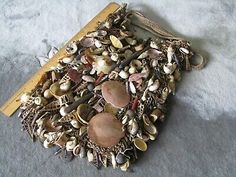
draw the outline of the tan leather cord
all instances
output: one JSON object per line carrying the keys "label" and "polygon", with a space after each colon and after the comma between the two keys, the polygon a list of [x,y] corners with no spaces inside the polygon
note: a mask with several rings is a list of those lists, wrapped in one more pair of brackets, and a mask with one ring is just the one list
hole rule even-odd
{"label": "tan leather cord", "polygon": [[[160,38],[172,40],[186,41],[185,39],[178,37],[169,32],[160,26],[158,23],[151,20],[146,17],[141,13],[137,11],[129,11],[131,12],[127,16],[131,15],[134,17],[136,17],[137,21],[131,21],[132,24],[150,32]],[[185,69],[190,70],[191,68],[196,69],[202,69],[206,63],[206,61],[204,57],[200,54],[199,53],[195,53],[195,56],[199,56],[200,60],[201,61],[197,64],[192,64],[191,61],[192,60],[186,59],[187,64],[188,62],[188,67]]]}

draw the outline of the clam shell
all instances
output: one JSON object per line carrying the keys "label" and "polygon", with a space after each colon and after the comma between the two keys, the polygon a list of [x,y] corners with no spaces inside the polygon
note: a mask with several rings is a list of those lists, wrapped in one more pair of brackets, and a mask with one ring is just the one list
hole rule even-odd
{"label": "clam shell", "polygon": [[112,147],[119,143],[120,139],[124,137],[124,133],[122,129],[122,124],[113,114],[103,112],[105,113],[100,113],[95,115],[89,122],[88,127],[88,135],[91,141],[102,147]]}
{"label": "clam shell", "polygon": [[127,93],[125,85],[121,82],[117,81],[107,81],[103,83],[102,88],[102,95],[106,102],[110,103],[115,107],[119,108],[124,107],[129,103],[130,99],[130,95]]}
{"label": "clam shell", "polygon": [[115,48],[123,48],[123,44],[121,42],[116,36],[112,35],[110,35],[110,39],[112,44]]}
{"label": "clam shell", "polygon": [[147,149],[147,145],[144,140],[143,140],[139,138],[135,138],[134,141],[134,143],[135,147],[141,151],[146,151]]}

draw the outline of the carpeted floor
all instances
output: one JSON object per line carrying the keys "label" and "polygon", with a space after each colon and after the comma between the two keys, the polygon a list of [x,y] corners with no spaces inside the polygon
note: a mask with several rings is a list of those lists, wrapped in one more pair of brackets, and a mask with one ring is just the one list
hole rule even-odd
{"label": "carpeted floor", "polygon": [[[94,167],[88,164],[87,160],[78,158],[69,163],[65,163],[53,155],[53,150],[44,149],[39,143],[32,143],[27,134],[21,131],[21,125],[16,115],[8,119],[0,113],[0,177],[66,177],[121,176],[176,177],[234,177],[236,173],[236,78],[236,29],[236,4],[234,0],[223,1],[219,0],[211,1],[200,0],[196,1],[184,0],[180,1],[162,0],[157,1],[153,0],[145,1],[129,1],[130,8],[141,10],[147,16],[154,20],[158,21],[169,30],[186,38],[191,41],[193,47],[210,60],[204,70],[185,73],[178,86],[176,95],[170,99],[170,107],[167,120],[160,131],[160,135],[157,140],[149,145],[146,153],[140,154],[140,158],[128,174],[111,168],[98,170]],[[46,54],[51,45],[60,47],[77,32],[93,17],[108,4],[107,0],[96,1],[56,0],[49,1],[45,0],[38,1],[28,0],[0,0],[0,104],[4,103],[24,82],[28,80],[39,67],[38,61],[33,57]]]}

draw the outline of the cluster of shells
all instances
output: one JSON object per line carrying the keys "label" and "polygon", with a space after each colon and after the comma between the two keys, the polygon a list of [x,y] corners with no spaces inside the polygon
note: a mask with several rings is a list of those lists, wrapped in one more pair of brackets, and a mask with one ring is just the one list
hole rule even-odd
{"label": "cluster of shells", "polygon": [[42,143],[45,148],[57,147],[57,154],[62,153],[70,160],[75,156],[86,158],[98,168],[102,166],[106,167],[110,165],[116,168],[126,171],[130,165],[138,158],[137,151],[146,151],[148,142],[155,140],[158,134],[157,126],[164,120],[166,111],[166,102],[168,95],[175,94],[175,82],[180,80],[181,75],[180,71],[186,69],[188,64],[188,60],[193,54],[188,43],[184,41],[157,39],[149,39],[145,40],[139,39],[134,35],[130,23],[130,17],[124,7],[109,15],[105,21],[98,24],[96,31],[90,32],[80,40],[71,42],[66,49],[66,56],[60,59],[58,65],[43,75],[36,88],[29,93],[24,93],[21,97],[21,111],[19,115],[23,126],[23,129],[27,131],[33,140],[37,139]]}

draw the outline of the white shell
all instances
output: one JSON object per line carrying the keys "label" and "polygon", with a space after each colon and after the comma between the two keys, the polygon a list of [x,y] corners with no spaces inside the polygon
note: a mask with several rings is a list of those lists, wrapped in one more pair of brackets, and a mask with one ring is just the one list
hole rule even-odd
{"label": "white shell", "polygon": [[136,89],[133,83],[134,82],[129,82],[129,85],[131,93],[136,94]]}
{"label": "white shell", "polygon": [[174,50],[172,46],[170,45],[167,49],[167,57],[169,64],[172,60],[172,58],[174,54]]}
{"label": "white shell", "polygon": [[66,108],[64,105],[62,108],[61,106],[59,113],[60,111],[61,116],[63,116],[67,115],[67,112],[65,112],[65,108]]}
{"label": "white shell", "polygon": [[94,158],[93,154],[90,149],[89,151],[88,149],[87,154],[88,162],[92,162]]}
{"label": "white shell", "polygon": [[43,143],[44,148],[48,148],[52,147],[53,144],[52,143],[47,140],[49,139],[45,139]]}
{"label": "white shell", "polygon": [[164,72],[167,74],[171,74],[175,71],[176,67],[176,64],[168,63],[164,65],[163,68]]}
{"label": "white shell", "polygon": [[38,105],[43,105],[45,102],[46,101],[45,98],[44,98],[40,96],[38,97],[36,97],[34,101],[35,104]]}
{"label": "white shell", "polygon": [[115,169],[117,165],[114,153],[112,151],[111,154],[111,159],[113,168]]}
{"label": "white shell", "polygon": [[74,59],[73,57],[66,57],[62,59],[62,62],[67,64],[72,62]]}
{"label": "white shell", "polygon": [[66,150],[69,151],[73,151],[73,150],[77,144],[76,139],[75,137],[71,137],[69,141],[67,141],[66,146]]}
{"label": "white shell", "polygon": [[60,90],[64,91],[65,92],[69,90],[71,86],[71,82],[72,81],[68,80],[67,81],[61,84],[60,86]]}
{"label": "white shell", "polygon": [[95,43],[94,43],[97,48],[100,48],[102,45],[102,43],[98,40],[95,39]]}
{"label": "white shell", "polygon": [[111,60],[116,61],[118,61],[119,55],[116,53],[112,53],[111,56]]}
{"label": "white shell", "polygon": [[131,74],[134,74],[136,72],[136,68],[134,67],[130,67],[128,71],[130,75]]}
{"label": "white shell", "polygon": [[181,52],[185,54],[189,54],[189,50],[185,48],[182,47],[178,50]]}
{"label": "white shell", "polygon": [[128,159],[127,162],[121,165],[120,168],[122,171],[127,171],[128,167],[129,169],[130,163]]}
{"label": "white shell", "polygon": [[29,101],[30,97],[31,97],[30,93],[24,93],[21,97],[20,99],[21,103],[27,103],[25,102]]}
{"label": "white shell", "polygon": [[84,81],[89,82],[95,82],[95,78],[94,78],[91,76],[87,75],[83,75],[82,78]]}
{"label": "white shell", "polygon": [[77,120],[73,120],[70,122],[73,127],[78,129],[79,127],[80,129],[80,124]]}
{"label": "white shell", "polygon": [[149,91],[153,92],[154,91],[155,91],[159,88],[160,84],[159,80],[157,80],[150,86],[149,87]]}
{"label": "white shell", "polygon": [[45,90],[43,94],[45,98],[49,99],[53,97],[53,96],[48,88],[47,90]]}
{"label": "white shell", "polygon": [[156,42],[152,41],[150,43],[150,47],[153,48],[158,49],[158,46]]}
{"label": "white shell", "polygon": [[121,70],[119,74],[120,77],[124,79],[127,79],[129,76],[129,74],[123,70]]}

